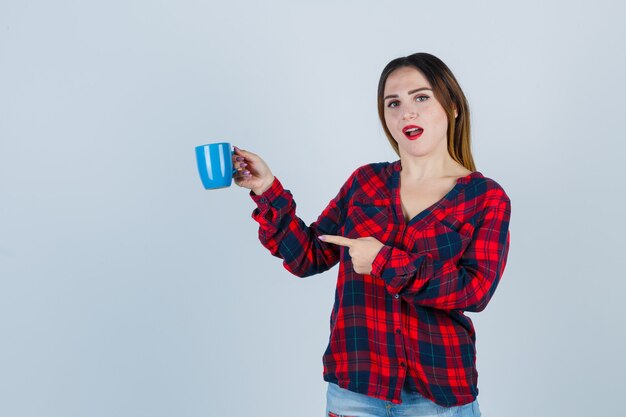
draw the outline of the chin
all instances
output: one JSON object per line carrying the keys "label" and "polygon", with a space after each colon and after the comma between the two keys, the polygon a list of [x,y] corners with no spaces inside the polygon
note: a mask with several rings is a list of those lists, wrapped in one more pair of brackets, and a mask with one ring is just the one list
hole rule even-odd
{"label": "chin", "polygon": [[423,143],[418,143],[418,141],[413,142],[405,143],[401,145],[399,143],[399,149],[403,151],[404,153],[416,156],[421,156],[426,155],[432,152],[432,148]]}
{"label": "chin", "polygon": [[441,152],[443,153],[447,153],[447,140],[443,139],[440,141],[434,142],[430,139],[425,137],[421,137],[413,142],[405,138],[402,142],[397,142],[399,149],[403,151],[406,154],[412,156],[424,156]]}

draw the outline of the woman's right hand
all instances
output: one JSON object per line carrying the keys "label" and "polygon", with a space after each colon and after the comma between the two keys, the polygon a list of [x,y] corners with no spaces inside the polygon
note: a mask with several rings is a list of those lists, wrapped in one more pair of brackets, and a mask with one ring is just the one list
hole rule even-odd
{"label": "woman's right hand", "polygon": [[234,181],[238,186],[252,190],[255,194],[259,195],[269,189],[274,180],[274,176],[265,161],[256,154],[234,147],[234,153],[232,159],[233,165],[237,170],[233,176]]}

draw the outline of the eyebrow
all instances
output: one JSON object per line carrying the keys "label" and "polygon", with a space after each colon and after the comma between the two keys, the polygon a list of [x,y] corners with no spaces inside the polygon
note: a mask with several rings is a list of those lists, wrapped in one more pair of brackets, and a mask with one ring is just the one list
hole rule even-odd
{"label": "eyebrow", "polygon": [[[407,94],[410,95],[419,91],[425,90],[429,90],[432,91],[432,89],[427,87],[423,87],[421,88],[415,89],[408,92]],[[396,98],[400,97],[396,94],[392,94],[385,97],[384,96],[384,100],[388,99],[389,98]]]}

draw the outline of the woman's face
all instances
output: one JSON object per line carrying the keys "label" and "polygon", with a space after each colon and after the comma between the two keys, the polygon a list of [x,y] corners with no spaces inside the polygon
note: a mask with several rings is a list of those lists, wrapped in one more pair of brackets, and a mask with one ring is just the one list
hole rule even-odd
{"label": "woman's face", "polygon": [[447,134],[448,122],[446,112],[434,96],[431,85],[420,71],[412,67],[402,67],[393,71],[387,78],[384,89],[384,114],[387,127],[395,140],[398,144],[400,155],[424,156],[432,154],[447,153]]}

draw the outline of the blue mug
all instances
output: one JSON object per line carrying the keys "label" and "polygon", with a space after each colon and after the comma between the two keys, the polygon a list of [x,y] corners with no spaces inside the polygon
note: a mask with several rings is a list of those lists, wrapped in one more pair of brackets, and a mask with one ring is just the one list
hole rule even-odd
{"label": "blue mug", "polygon": [[220,143],[212,143],[195,147],[198,171],[205,189],[217,189],[231,186],[233,174],[237,171],[233,166],[232,159],[233,152],[230,143],[224,142]]}

